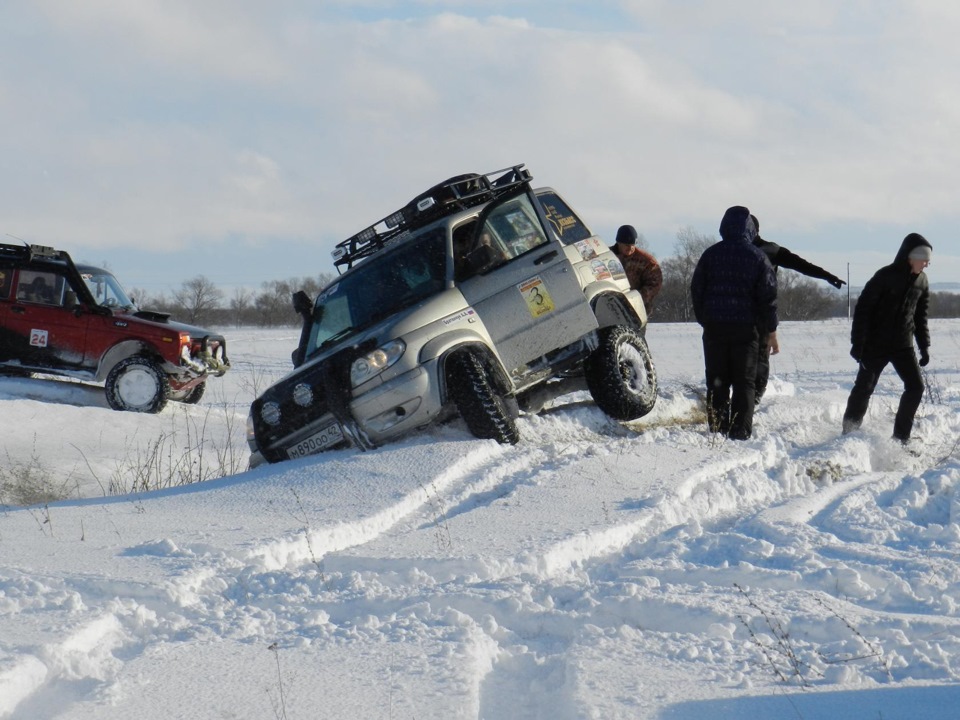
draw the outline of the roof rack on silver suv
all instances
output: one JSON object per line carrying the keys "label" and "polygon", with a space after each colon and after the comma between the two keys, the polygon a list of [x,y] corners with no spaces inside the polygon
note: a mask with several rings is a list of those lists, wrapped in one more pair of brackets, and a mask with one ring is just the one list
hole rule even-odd
{"label": "roof rack on silver suv", "polygon": [[533,175],[521,164],[482,174],[473,173],[456,176],[436,185],[413,199],[405,206],[338,244],[332,254],[335,266],[340,272],[343,265],[348,269],[356,262],[377,252],[391,240],[410,230],[416,229],[443,216],[485,203],[531,181]]}

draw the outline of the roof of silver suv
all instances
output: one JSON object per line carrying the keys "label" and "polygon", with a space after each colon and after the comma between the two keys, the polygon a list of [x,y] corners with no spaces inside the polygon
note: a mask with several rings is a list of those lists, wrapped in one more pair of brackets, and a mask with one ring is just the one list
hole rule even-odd
{"label": "roof of silver suv", "polygon": [[385,217],[338,244],[332,254],[335,266],[339,272],[344,265],[348,269],[360,260],[376,253],[394,239],[447,215],[484,204],[532,180],[532,175],[521,163],[510,167],[482,174],[473,173],[456,176],[436,185],[413,199],[402,208]]}

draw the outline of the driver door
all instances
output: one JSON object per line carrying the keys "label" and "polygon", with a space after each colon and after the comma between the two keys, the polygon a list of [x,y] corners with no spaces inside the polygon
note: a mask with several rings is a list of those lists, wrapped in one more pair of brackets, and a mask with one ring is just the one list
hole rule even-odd
{"label": "driver door", "polygon": [[71,303],[75,298],[65,277],[60,273],[48,268],[29,267],[19,270],[15,291],[8,306],[4,325],[16,343],[15,352],[25,366],[55,370],[83,370],[88,320],[85,315],[77,313]]}
{"label": "driver door", "polygon": [[467,301],[477,313],[493,340],[504,367],[511,376],[519,377],[528,363],[552,351],[570,344],[598,326],[595,317],[585,298],[573,268],[554,233],[546,231],[528,195],[524,194],[507,199],[486,209],[481,216],[472,240],[474,251],[481,243],[492,246],[487,265],[472,269],[461,277],[457,283]]}

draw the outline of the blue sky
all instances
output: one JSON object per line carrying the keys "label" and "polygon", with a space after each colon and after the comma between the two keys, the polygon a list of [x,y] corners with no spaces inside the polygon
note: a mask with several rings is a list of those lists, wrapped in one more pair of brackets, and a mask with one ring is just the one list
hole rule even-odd
{"label": "blue sky", "polygon": [[228,0],[6,0],[0,7],[0,228],[5,236],[66,249],[78,259],[110,265],[128,288],[168,293],[188,278],[203,273],[227,293],[266,281],[333,271],[329,253],[336,242],[394,210],[422,190],[448,176],[526,162],[538,183],[559,189],[599,235],[611,240],[620,223],[635,224],[657,256],[670,256],[682,227],[713,235],[727,206],[745,204],[760,217],[764,236],[860,285],[892,257],[905,233],[920,231],[935,245],[931,282],[960,282],[960,258],[952,235],[960,220],[960,143],[955,138],[960,119],[960,9],[950,2],[710,0],[336,2]]}

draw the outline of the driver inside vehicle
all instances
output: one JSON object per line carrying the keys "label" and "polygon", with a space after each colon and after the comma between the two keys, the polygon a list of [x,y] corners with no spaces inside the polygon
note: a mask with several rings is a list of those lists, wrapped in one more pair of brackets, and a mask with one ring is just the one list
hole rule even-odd
{"label": "driver inside vehicle", "polygon": [[464,252],[465,242],[462,236],[457,255],[458,262],[457,279],[463,280],[497,267],[507,261],[507,255],[498,245],[489,231],[483,231],[478,239],[475,246],[468,251]]}
{"label": "driver inside vehicle", "polygon": [[53,291],[45,277],[41,275],[36,275],[31,282],[27,285],[25,293],[25,299],[31,302],[50,304],[54,304]]}

